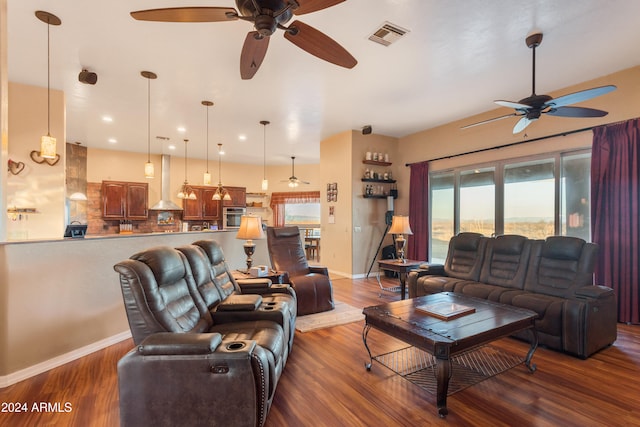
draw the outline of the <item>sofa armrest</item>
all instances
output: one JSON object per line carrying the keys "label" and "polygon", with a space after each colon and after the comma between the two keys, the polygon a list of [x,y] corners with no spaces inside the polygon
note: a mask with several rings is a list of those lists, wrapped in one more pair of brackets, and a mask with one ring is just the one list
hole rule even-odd
{"label": "sofa armrest", "polygon": [[255,290],[268,289],[272,286],[272,281],[268,278],[255,278],[251,279],[235,279],[241,289],[242,293],[256,293]]}
{"label": "sofa armrest", "polygon": [[196,334],[188,333],[180,333],[162,332],[151,335],[143,340],[137,347],[138,352],[142,355],[185,355],[208,354],[215,352],[222,341],[222,335],[218,333],[200,333]]}
{"label": "sofa armrest", "polygon": [[577,298],[582,298],[596,299],[607,298],[614,294],[614,290],[608,287],[597,285],[589,285],[591,286],[586,286],[576,289],[574,295]]}
{"label": "sofa armrest", "polygon": [[322,274],[323,275],[327,276],[329,275],[327,267],[315,266],[309,266],[309,269],[310,273]]}

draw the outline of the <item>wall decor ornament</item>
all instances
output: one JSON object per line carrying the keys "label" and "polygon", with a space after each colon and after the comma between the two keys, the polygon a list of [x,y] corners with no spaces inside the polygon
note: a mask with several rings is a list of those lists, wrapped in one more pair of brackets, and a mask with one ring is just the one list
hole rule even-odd
{"label": "wall decor ornament", "polygon": [[8,161],[8,170],[11,174],[16,175],[17,175],[23,171],[25,167],[24,163],[20,161],[16,162],[10,159]]}
{"label": "wall decor ornament", "polygon": [[36,163],[41,164],[45,163],[49,165],[49,166],[53,166],[57,164],[58,163],[60,159],[60,155],[56,153],[54,158],[48,158],[42,157],[40,152],[35,150],[32,150],[30,154],[30,159]]}
{"label": "wall decor ornament", "polygon": [[337,184],[337,183],[333,182],[335,183],[328,183],[327,186],[327,201],[330,202],[337,202],[338,189]]}

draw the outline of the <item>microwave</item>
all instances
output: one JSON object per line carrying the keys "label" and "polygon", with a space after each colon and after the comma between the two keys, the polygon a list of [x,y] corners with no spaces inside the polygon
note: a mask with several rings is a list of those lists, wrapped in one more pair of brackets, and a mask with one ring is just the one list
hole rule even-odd
{"label": "microwave", "polygon": [[239,229],[241,221],[241,217],[246,214],[246,208],[234,207],[230,207],[226,208],[223,208],[223,229]]}

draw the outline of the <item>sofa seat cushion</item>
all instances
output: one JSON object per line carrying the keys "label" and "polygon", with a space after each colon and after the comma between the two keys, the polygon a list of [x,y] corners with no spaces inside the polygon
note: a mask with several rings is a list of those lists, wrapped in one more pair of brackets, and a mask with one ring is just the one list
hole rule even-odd
{"label": "sofa seat cushion", "polygon": [[286,343],[285,344],[283,330],[277,323],[266,320],[257,320],[253,321],[248,321],[218,324],[214,325],[209,332],[217,332],[223,335],[225,340],[255,340],[257,344],[270,352],[273,356],[276,364],[280,363]]}
{"label": "sofa seat cushion", "polygon": [[563,313],[563,309],[566,299],[542,294],[530,293],[523,293],[512,297],[511,305],[531,310],[537,313],[538,317],[535,322],[535,327],[538,332],[555,336],[562,337]]}
{"label": "sofa seat cushion", "polygon": [[483,299],[496,302],[501,302],[501,295],[509,291],[510,289],[505,287],[477,282],[471,282],[464,285],[459,293],[469,296]]}
{"label": "sofa seat cushion", "polygon": [[442,276],[423,276],[417,279],[417,296],[421,296],[426,295],[443,292],[461,292],[464,287],[465,286],[470,283],[478,283],[469,280],[452,277]]}

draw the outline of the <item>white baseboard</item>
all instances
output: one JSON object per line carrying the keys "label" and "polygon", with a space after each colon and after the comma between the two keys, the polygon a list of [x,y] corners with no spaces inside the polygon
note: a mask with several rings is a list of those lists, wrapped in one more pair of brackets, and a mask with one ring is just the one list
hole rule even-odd
{"label": "white baseboard", "polygon": [[47,371],[83,357],[130,338],[132,336],[130,331],[125,331],[115,335],[56,357],[10,374],[5,376],[0,376],[0,389],[4,388]]}

